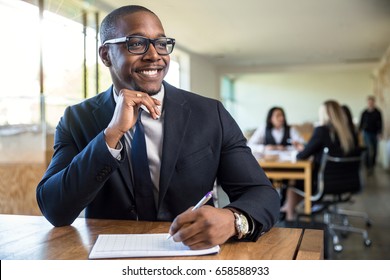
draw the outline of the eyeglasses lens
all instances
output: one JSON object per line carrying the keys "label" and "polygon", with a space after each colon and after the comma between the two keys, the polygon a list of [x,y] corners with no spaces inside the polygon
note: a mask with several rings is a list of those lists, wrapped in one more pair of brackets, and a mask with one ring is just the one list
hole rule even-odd
{"label": "eyeglasses lens", "polygon": [[151,42],[154,46],[158,54],[163,55],[169,54],[172,52],[174,44],[172,39],[168,38],[161,38],[153,40],[147,39],[149,38],[135,37],[128,37],[127,44],[128,51],[134,54],[141,54],[145,53],[148,49]]}

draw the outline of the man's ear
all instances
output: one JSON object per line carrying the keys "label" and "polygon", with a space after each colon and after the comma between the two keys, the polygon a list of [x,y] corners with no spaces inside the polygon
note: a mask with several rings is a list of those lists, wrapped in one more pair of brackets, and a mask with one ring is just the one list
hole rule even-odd
{"label": "man's ear", "polygon": [[102,61],[105,66],[110,67],[111,65],[111,61],[109,56],[108,47],[106,46],[100,46],[99,49],[99,55]]}

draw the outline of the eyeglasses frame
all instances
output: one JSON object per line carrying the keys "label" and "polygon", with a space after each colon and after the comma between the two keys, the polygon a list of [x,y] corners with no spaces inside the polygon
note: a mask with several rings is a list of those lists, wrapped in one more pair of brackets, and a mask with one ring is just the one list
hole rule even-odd
{"label": "eyeglasses frame", "polygon": [[[158,54],[164,56],[164,55],[168,55],[172,53],[175,45],[175,39],[173,38],[162,37],[154,39],[151,39],[146,37],[135,35],[130,35],[132,36],[128,36],[112,39],[111,39],[104,41],[102,45],[104,46],[108,44],[113,44],[126,43],[126,45],[128,52],[137,55],[142,55],[146,53],[149,49],[151,43],[152,44]],[[131,38],[140,38],[145,39],[149,41],[149,44],[146,45],[146,50],[142,53],[134,53],[130,51],[128,46],[127,43],[130,39]],[[162,39],[171,40],[172,44],[172,49],[169,53],[163,54],[159,53],[156,47],[155,48],[155,43],[157,40],[161,40]]]}

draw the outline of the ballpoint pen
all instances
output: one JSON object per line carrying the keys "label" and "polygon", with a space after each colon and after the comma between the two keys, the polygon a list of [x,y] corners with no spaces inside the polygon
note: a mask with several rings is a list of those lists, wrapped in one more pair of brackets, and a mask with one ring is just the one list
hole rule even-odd
{"label": "ballpoint pen", "polygon": [[[213,192],[211,191],[209,192],[194,206],[191,211],[193,211],[199,208],[205,204],[212,196]],[[168,239],[170,239],[172,236],[169,234],[167,238]]]}

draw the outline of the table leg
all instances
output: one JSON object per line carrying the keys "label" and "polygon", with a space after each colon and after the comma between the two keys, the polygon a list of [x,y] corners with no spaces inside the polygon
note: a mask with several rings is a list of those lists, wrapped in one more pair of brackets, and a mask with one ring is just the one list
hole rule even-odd
{"label": "table leg", "polygon": [[312,187],[311,189],[312,179],[311,168],[307,167],[305,167],[304,170],[305,175],[304,186],[305,195],[304,200],[304,210],[305,214],[310,215],[311,213],[311,203]]}

